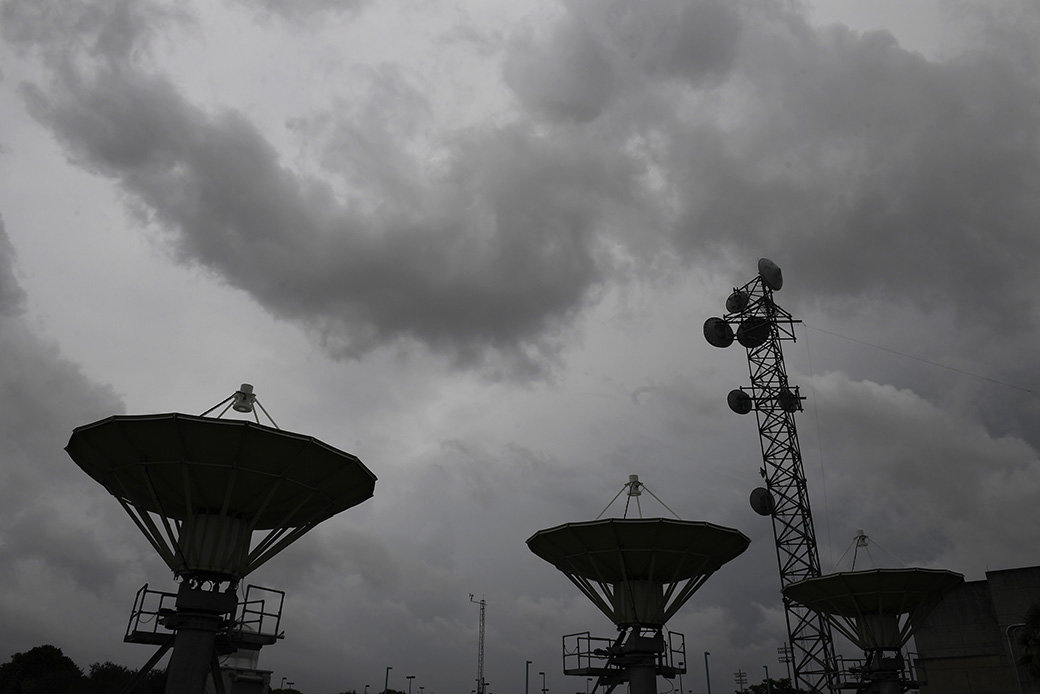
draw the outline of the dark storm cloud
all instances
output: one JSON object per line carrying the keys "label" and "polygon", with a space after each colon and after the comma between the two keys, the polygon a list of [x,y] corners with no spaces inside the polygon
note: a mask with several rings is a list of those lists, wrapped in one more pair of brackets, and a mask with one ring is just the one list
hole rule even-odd
{"label": "dark storm cloud", "polygon": [[667,217],[674,248],[695,263],[712,257],[774,255],[804,259],[799,280],[807,293],[841,299],[866,296],[912,302],[927,312],[952,305],[963,323],[1015,324],[1015,331],[1035,331],[1036,319],[1014,320],[1018,312],[1001,297],[1025,295],[1034,284],[1034,271],[1023,259],[1040,254],[1040,237],[1035,233],[1040,204],[1040,90],[1034,44],[1024,38],[1032,23],[1003,27],[998,38],[941,63],[904,49],[885,31],[860,34],[840,26],[816,29],[791,8],[743,3],[677,3],[661,0],[629,7],[626,3],[570,4],[540,43],[525,38],[513,46],[506,63],[507,82],[531,109],[577,118],[581,114],[630,149],[660,181],[657,201]]}
{"label": "dark storm cloud", "polygon": [[[343,166],[336,174],[365,188],[340,199],[329,185],[292,174],[257,129],[239,113],[207,114],[190,103],[165,79],[135,70],[99,64],[92,71],[61,68],[48,86],[26,85],[25,92],[34,114],[53,129],[77,164],[118,181],[143,217],[165,228],[181,259],[204,265],[253,296],[276,315],[294,319],[314,329],[332,355],[355,357],[383,344],[402,340],[419,342],[463,365],[480,364],[491,348],[506,356],[511,369],[538,370],[554,352],[553,340],[563,321],[580,308],[603,275],[606,255],[599,253],[594,233],[599,217],[630,199],[632,167],[587,139],[538,134],[523,125],[464,134],[452,143],[451,161],[437,175],[419,181],[422,161],[406,160],[405,146],[381,125],[360,131],[353,123],[337,123],[331,134],[330,156],[344,150],[350,166],[372,163],[356,177]],[[14,22],[6,35],[18,39],[26,35]],[[359,109],[359,119],[370,117],[370,110]]]}
{"label": "dark storm cloud", "polygon": [[[858,337],[1035,391],[1036,375],[1024,355],[1040,340],[1040,313],[1036,309],[1037,282],[1031,259],[1040,256],[1040,85],[1035,36],[1038,18],[1035,5],[1009,5],[1002,19],[979,12],[975,43],[943,60],[930,59],[903,47],[886,31],[858,33],[842,26],[815,27],[789,4],[656,2],[567,4],[556,24],[510,47],[506,78],[524,106],[562,133],[581,110],[594,115],[585,126],[642,166],[641,186],[651,203],[620,245],[629,252],[639,240],[675,254],[685,268],[731,267],[736,258],[750,271],[755,257],[770,256],[789,272],[783,302],[792,311],[812,304],[820,320],[842,333],[841,324],[861,319]],[[960,379],[958,407],[982,418],[993,431],[1040,443],[1033,423],[1040,412],[1036,398],[1009,402],[1007,390]],[[951,373],[930,369],[886,370],[859,374],[883,382],[888,379],[950,403]],[[577,82],[570,73],[593,50],[599,67],[568,104],[556,98],[556,84]],[[661,263],[636,262],[633,271],[658,280]],[[884,334],[897,319],[901,330]],[[742,270],[733,281],[752,278]],[[521,73],[514,66],[538,66]]]}
{"label": "dark storm cloud", "polygon": [[685,85],[700,88],[723,79],[736,59],[742,21],[734,4],[712,0],[679,3],[657,0],[636,4],[617,0],[603,3],[567,3],[557,23],[548,27],[527,27],[517,31],[507,49],[504,65],[504,80],[529,110],[562,121],[590,121],[600,116],[613,98],[615,110],[626,112],[631,106],[627,99],[640,99],[639,91],[657,83]]}
{"label": "dark storm cloud", "polygon": [[93,3],[88,0],[35,0],[31,2],[20,1],[0,3],[0,32],[5,40],[18,48],[42,51],[54,67],[65,65],[80,54],[113,66],[119,66],[143,57],[147,52],[149,44],[172,25],[190,23],[190,17],[179,9],[147,1],[131,0],[114,0],[105,4]]}
{"label": "dark storm cloud", "polygon": [[[836,561],[856,529],[864,529],[899,561],[911,556],[917,562],[949,567],[979,577],[989,566],[1030,564],[1033,528],[1016,520],[1027,516],[1040,489],[1040,455],[1021,438],[994,435],[979,424],[954,415],[911,392],[869,382],[853,382],[833,372],[817,378],[814,385],[827,458],[829,505],[842,511],[830,515],[840,539]],[[819,496],[815,508],[821,516],[827,511]],[[892,557],[877,557],[893,566]]]}
{"label": "dark storm cloud", "polygon": [[14,249],[6,232],[2,216],[0,219],[0,316],[10,316],[23,312],[25,303],[25,294],[17,279],[14,253]]}
{"label": "dark storm cloud", "polygon": [[202,111],[164,77],[135,68],[127,49],[105,48],[104,61],[82,64],[116,22],[144,41],[170,14],[126,1],[108,16],[92,7],[89,21],[58,20],[28,10],[32,3],[8,2],[3,33],[12,43],[42,47],[55,69],[50,82],[25,87],[34,111],[80,165],[117,181],[141,214],[163,228],[181,260],[201,264],[278,315],[311,328],[331,355],[357,357],[386,344],[420,343],[461,366],[487,365],[489,356],[503,356],[515,375],[536,373],[555,355],[567,326],[623,268],[658,274],[661,254],[673,254],[689,266],[759,254],[799,258],[803,291],[842,304],[897,297],[929,313],[951,305],[959,326],[1006,325],[1021,335],[1036,334],[1036,317],[1010,308],[1006,296],[1027,295],[1034,282],[1032,267],[1018,259],[1040,253],[1035,224],[1040,207],[1040,91],[1032,42],[1013,40],[1015,28],[942,63],[901,48],[886,32],[859,34],[839,26],[817,29],[789,5],[657,0],[637,5],[618,2],[565,4],[554,24],[519,29],[504,50],[503,77],[533,120],[446,133],[434,132],[426,96],[391,66],[371,69],[371,93],[342,111],[301,118],[293,127],[321,144],[325,181],[289,170],[264,135],[242,113]]}
{"label": "dark storm cloud", "polygon": [[1033,271],[1015,259],[1040,252],[1034,221],[1040,209],[1040,86],[1035,77],[1035,56],[988,49],[939,64],[903,49],[886,33],[856,35],[840,27],[805,37],[802,43],[775,40],[776,27],[764,27],[760,39],[741,65],[755,85],[753,118],[733,136],[714,133],[719,145],[696,149],[701,157],[687,156],[691,183],[700,189],[697,202],[686,207],[677,230],[682,244],[696,249],[706,233],[752,248],[777,249],[790,256],[820,259],[803,279],[811,292],[833,295],[877,294],[917,301],[926,309],[951,304],[968,320],[1009,320],[1002,298],[1033,286]]}
{"label": "dark storm cloud", "polygon": [[369,0],[229,0],[230,4],[247,9],[251,9],[261,16],[277,18],[295,24],[306,25],[311,21],[319,21],[327,15],[353,15],[369,4]]}
{"label": "dark storm cloud", "polygon": [[[14,272],[15,265],[9,240],[0,226],[0,374],[0,621],[6,626],[0,641],[0,658],[41,643],[67,644],[69,628],[82,632],[102,624],[117,630],[124,599],[136,576],[137,561],[148,549],[142,539],[137,545],[139,553],[127,548],[134,546],[130,524],[105,492],[70,461],[61,448],[74,427],[122,410],[122,404],[109,388],[90,382],[77,366],[62,357],[56,345],[39,337],[21,307],[25,299]],[[97,660],[101,654],[79,643],[72,651],[80,658],[87,652]],[[87,606],[85,612],[73,614],[68,608],[71,603]],[[55,594],[70,602],[55,603]]]}
{"label": "dark storm cloud", "polygon": [[554,35],[547,38],[542,46],[536,44],[537,39],[527,31],[514,37],[507,53],[504,69],[504,80],[528,107],[556,119],[583,122],[592,120],[600,114],[610,96],[614,78],[612,67],[604,58],[594,36],[578,18],[572,16],[558,26]]}
{"label": "dark storm cloud", "polygon": [[[3,454],[2,481],[0,485],[0,505],[9,522],[3,524],[6,529],[35,527],[46,533],[48,523],[58,522],[57,516],[45,512],[39,517],[41,501],[46,509],[52,504],[61,504],[63,494],[81,486],[80,474],[61,449],[61,442],[67,440],[73,428],[119,411],[122,405],[109,389],[90,382],[76,366],[62,358],[57,347],[37,337],[21,319],[4,317],[0,323],[0,348],[5,356],[0,371],[0,395],[4,404],[0,425],[0,448]],[[58,550],[50,543],[38,543],[39,550],[49,554]],[[29,544],[34,546],[40,538],[30,535]]]}

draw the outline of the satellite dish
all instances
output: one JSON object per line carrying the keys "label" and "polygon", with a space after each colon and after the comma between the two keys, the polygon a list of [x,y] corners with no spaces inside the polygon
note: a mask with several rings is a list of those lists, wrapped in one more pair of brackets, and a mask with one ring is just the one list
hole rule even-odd
{"label": "satellite dish", "polygon": [[770,516],[775,510],[775,502],[771,493],[765,488],[760,487],[754,489],[750,496],[750,504],[753,510],[760,515],[765,516]]}
{"label": "satellite dish", "polygon": [[117,498],[175,575],[237,582],[321,522],[372,497],[377,477],[356,457],[310,437],[241,420],[228,420],[173,413],[144,415],[117,415],[74,429],[66,450],[75,463]]}
{"label": "satellite dish", "polygon": [[[239,643],[254,651],[278,637],[246,632],[232,621],[253,602],[239,602],[236,591],[239,581],[323,521],[372,497],[377,477],[357,458],[311,437],[240,420],[168,413],[145,415],[117,415],[74,429],[65,450],[80,468],[112,494],[181,582],[177,594],[140,590],[131,624],[140,624],[145,596],[158,594],[162,617],[156,621],[172,634],[128,628],[125,640],[161,646],[141,672],[146,673],[172,647],[166,672],[167,692],[200,692],[221,656],[236,651]],[[257,401],[251,385],[244,384],[229,400],[236,411],[249,412]]]}
{"label": "satellite dish", "polygon": [[945,595],[964,583],[963,575],[944,570],[915,568],[844,572],[813,577],[786,586],[782,590],[785,599],[801,604],[820,615],[833,627],[864,652],[866,662],[872,664],[859,672],[861,684],[856,691],[894,692],[912,688],[905,676],[902,650],[913,634],[914,626],[920,623]]}
{"label": "satellite dish", "polygon": [[753,408],[753,404],[750,396],[744,390],[737,389],[730,391],[727,397],[728,404],[731,410],[737,414],[744,415],[750,412]]}
{"label": "satellite dish", "polygon": [[751,541],[741,531],[708,523],[658,518],[622,518],[570,523],[537,532],[527,540],[529,550],[557,568],[617,626],[617,638],[592,640],[609,648],[592,650],[591,646],[578,648],[579,670],[565,669],[565,673],[609,677],[611,691],[616,684],[628,682],[630,694],[657,694],[656,679],[660,675],[669,678],[687,671],[681,658],[683,651],[666,645],[663,629],[671,618],[718,569],[745,551]]}
{"label": "satellite dish", "polygon": [[814,577],[787,586],[782,589],[783,595],[826,617],[833,626],[864,651],[899,651],[912,635],[913,623],[923,617],[950,591],[963,583],[963,575],[948,570],[917,568],[904,568],[843,572]]}
{"label": "satellite dish", "polygon": [[743,346],[749,349],[760,347],[768,341],[770,333],[770,323],[767,319],[759,317],[752,317],[741,322],[737,329],[736,336],[737,341]]}
{"label": "satellite dish", "polygon": [[783,281],[781,269],[777,265],[767,258],[760,258],[758,265],[759,273],[766,285],[775,291],[779,291],[782,287]]}
{"label": "satellite dish", "polygon": [[779,393],[777,400],[781,408],[786,412],[795,412],[801,410],[801,398],[790,390],[785,388]]}
{"label": "satellite dish", "polygon": [[746,292],[739,290],[735,290],[728,298],[726,302],[726,308],[729,313],[733,313],[743,311],[747,306],[750,298]]}
{"label": "satellite dish", "polygon": [[723,348],[730,346],[734,339],[734,334],[730,325],[722,319],[717,317],[708,318],[704,325],[704,335],[708,343],[716,347]]}
{"label": "satellite dish", "polygon": [[708,523],[662,518],[626,518],[570,523],[539,531],[526,541],[532,552],[564,573],[618,627],[662,627],[716,570],[745,551],[751,541],[738,530]]}

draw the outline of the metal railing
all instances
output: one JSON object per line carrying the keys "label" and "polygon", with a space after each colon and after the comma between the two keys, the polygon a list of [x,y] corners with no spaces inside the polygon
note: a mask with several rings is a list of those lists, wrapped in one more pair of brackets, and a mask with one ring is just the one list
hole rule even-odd
{"label": "metal railing", "polygon": [[233,625],[229,631],[229,635],[233,640],[240,641],[258,640],[264,643],[272,643],[277,639],[284,638],[284,633],[280,629],[280,622],[284,603],[285,591],[253,585],[248,585],[244,599],[238,604]]}
{"label": "metal railing", "polygon": [[[836,674],[836,683],[840,689],[857,689],[863,682],[863,676],[867,671],[867,661],[863,658],[846,658],[839,655],[835,657]],[[901,680],[907,683],[916,684],[918,680],[918,671],[916,667],[917,653],[901,652],[902,663]]]}
{"label": "metal railing", "polygon": [[[614,662],[623,652],[623,647],[617,640],[603,637],[592,637],[588,631],[563,636],[563,668],[566,675],[596,675],[608,673],[618,669]],[[676,632],[667,632],[667,639],[662,650],[654,656],[655,666],[659,674],[668,677],[686,673],[685,639],[683,634]]]}
{"label": "metal railing", "polygon": [[[285,595],[284,591],[252,585],[246,587],[245,597],[238,602],[233,616],[223,631],[231,644],[255,648],[261,645],[274,643],[278,639],[285,638],[280,626]],[[151,590],[147,583],[137,592],[124,637],[124,642],[160,644],[170,639],[171,631],[165,627],[165,618],[176,613],[177,593]]]}
{"label": "metal railing", "polygon": [[160,644],[168,640],[170,633],[166,628],[160,631],[158,627],[163,626],[163,617],[175,613],[176,594],[168,592],[149,590],[147,582],[137,593],[124,637],[124,642]]}

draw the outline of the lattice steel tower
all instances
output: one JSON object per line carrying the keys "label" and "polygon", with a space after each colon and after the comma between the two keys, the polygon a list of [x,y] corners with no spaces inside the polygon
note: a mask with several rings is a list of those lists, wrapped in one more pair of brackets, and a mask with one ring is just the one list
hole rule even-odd
{"label": "lattice steel tower", "polygon": [[480,606],[479,621],[478,653],[477,694],[486,694],[486,684],[484,676],[484,655],[485,633],[485,618],[486,600],[482,598],[478,601],[474,599],[474,595],[470,593],[470,601]]}
{"label": "lattice steel tower", "polygon": [[[794,418],[794,414],[802,409],[800,390],[789,386],[781,345],[784,340],[795,341],[794,324],[799,322],[773,301],[773,292],[782,288],[781,270],[767,258],[759,259],[759,273],[753,280],[734,290],[726,302],[727,313],[721,318],[709,318],[704,325],[704,333],[709,344],[726,348],[736,339],[747,351],[751,385],[749,390],[739,389],[729,392],[729,407],[739,414],[756,413],[764,466],[759,470],[767,486],[752,491],[751,502],[755,512],[772,517],[781,588],[821,574],[818,550]],[[824,618],[785,596],[783,600],[793,657],[795,684],[815,693],[836,689],[833,642],[829,624]]]}

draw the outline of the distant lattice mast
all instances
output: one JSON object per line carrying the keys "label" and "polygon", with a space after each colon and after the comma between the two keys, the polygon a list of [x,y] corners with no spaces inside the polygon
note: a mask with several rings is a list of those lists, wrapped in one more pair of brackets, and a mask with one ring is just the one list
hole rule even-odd
{"label": "distant lattice mast", "polygon": [[484,657],[485,635],[485,620],[486,600],[482,598],[478,601],[474,599],[474,595],[470,593],[470,601],[479,605],[480,609],[479,616],[478,658],[477,683],[477,694],[486,694],[486,683],[484,677]]}
{"label": "distant lattice mast", "polygon": [[[728,313],[722,318],[709,318],[704,327],[705,337],[713,346],[726,347],[735,339],[746,348],[751,382],[750,392],[740,389],[732,391],[728,398],[730,408],[739,414],[756,413],[764,466],[760,471],[767,487],[752,493],[752,506],[758,514],[771,515],[782,589],[789,585],[821,574],[818,551],[793,413],[802,410],[800,393],[789,386],[781,345],[782,340],[794,341],[794,318],[773,301],[773,291],[782,287],[781,269],[767,259],[760,259],[758,277],[733,291],[726,303]],[[829,623],[819,615],[785,597],[784,601],[796,683],[812,692],[823,692],[836,689],[833,642]],[[735,336],[731,325],[737,325]]]}

